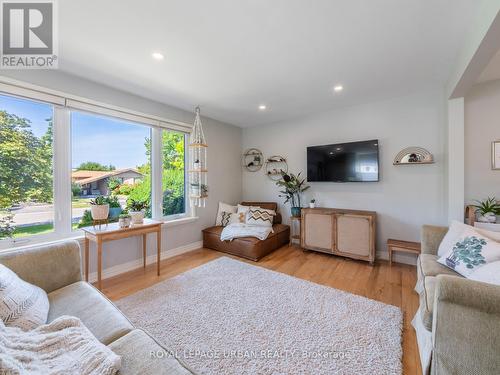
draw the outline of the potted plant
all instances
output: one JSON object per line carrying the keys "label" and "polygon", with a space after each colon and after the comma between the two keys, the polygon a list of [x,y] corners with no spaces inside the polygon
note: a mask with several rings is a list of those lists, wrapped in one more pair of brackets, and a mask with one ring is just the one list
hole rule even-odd
{"label": "potted plant", "polygon": [[301,215],[301,194],[305,191],[311,187],[305,184],[305,179],[300,179],[300,172],[296,175],[282,171],[281,170],[282,179],[276,182],[277,185],[285,189],[280,191],[281,195],[278,196],[285,198],[284,204],[290,202],[291,206],[291,212],[292,216],[297,217]]}
{"label": "potted plant", "polygon": [[143,201],[138,201],[131,199],[128,203],[128,211],[131,217],[132,223],[133,224],[142,224],[144,219],[145,214],[145,210],[147,207],[147,202]]}
{"label": "potted plant", "polygon": [[109,212],[109,203],[107,203],[106,198],[103,196],[98,196],[94,199],[90,200],[91,210],[91,215],[93,220],[105,220],[108,218]]}
{"label": "potted plant", "polygon": [[489,197],[482,201],[476,201],[477,204],[473,206],[477,209],[479,215],[478,220],[481,222],[492,223],[496,223],[496,215],[500,213],[500,205],[497,201],[495,197],[491,198]]}
{"label": "potted plant", "polygon": [[191,195],[198,197],[201,196],[206,196],[208,192],[208,186],[204,184],[192,183],[191,184]]}
{"label": "potted plant", "polygon": [[122,228],[126,228],[130,226],[131,222],[131,215],[127,213],[123,213],[119,215],[119,227]]}
{"label": "potted plant", "polygon": [[311,208],[315,208],[315,204],[316,200],[314,198],[310,200],[309,207]]}
{"label": "potted plant", "polygon": [[112,219],[116,219],[121,214],[122,210],[121,206],[116,195],[112,195],[105,198],[107,203],[108,203],[110,208],[109,211],[109,218]]}

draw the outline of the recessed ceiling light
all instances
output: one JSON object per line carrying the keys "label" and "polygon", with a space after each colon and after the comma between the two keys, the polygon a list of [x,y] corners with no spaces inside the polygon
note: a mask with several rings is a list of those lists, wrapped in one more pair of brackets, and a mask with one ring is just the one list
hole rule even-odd
{"label": "recessed ceiling light", "polygon": [[262,104],[263,105],[259,105],[258,109],[262,111],[266,110],[267,108],[267,106]]}
{"label": "recessed ceiling light", "polygon": [[164,55],[158,52],[153,52],[152,55],[153,58],[157,60],[162,60],[164,59]]}
{"label": "recessed ceiling light", "polygon": [[337,85],[335,86],[334,86],[333,90],[338,93],[339,91],[340,93],[343,89],[343,86],[341,85]]}

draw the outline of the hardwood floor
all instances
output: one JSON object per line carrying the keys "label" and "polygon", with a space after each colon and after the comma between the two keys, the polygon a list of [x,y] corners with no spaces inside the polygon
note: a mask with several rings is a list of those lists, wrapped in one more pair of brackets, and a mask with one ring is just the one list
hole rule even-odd
{"label": "hardwood floor", "polygon": [[[373,267],[364,262],[313,252],[305,252],[299,248],[285,246],[269,255],[257,263],[234,257],[233,258],[266,268],[363,296],[400,307],[404,315],[403,342],[403,368],[404,374],[421,374],[421,370],[415,334],[410,322],[418,307],[418,296],[413,290],[416,280],[416,268],[412,266],[394,263],[390,267],[387,261],[377,261]],[[145,270],[141,268],[103,281],[103,292],[112,300],[117,300],[157,283],[222,256],[233,256],[208,249],[200,249],[164,260],[161,264],[161,277],[156,276],[156,269],[154,264],[149,266]]]}

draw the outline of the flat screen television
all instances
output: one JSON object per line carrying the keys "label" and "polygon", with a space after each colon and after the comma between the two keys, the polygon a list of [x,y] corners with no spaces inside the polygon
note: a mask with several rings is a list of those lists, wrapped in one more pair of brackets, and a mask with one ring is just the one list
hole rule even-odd
{"label": "flat screen television", "polygon": [[310,182],[374,182],[379,181],[378,140],[370,140],[366,141],[336,144],[307,147],[307,180]]}

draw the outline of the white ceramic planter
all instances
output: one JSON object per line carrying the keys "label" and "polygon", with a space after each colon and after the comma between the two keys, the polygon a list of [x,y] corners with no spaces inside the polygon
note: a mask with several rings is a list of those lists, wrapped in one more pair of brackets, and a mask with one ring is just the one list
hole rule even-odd
{"label": "white ceramic planter", "polygon": [[132,224],[142,224],[144,220],[145,212],[143,211],[129,211],[130,217],[131,215],[131,220]]}
{"label": "white ceramic planter", "polygon": [[109,212],[109,204],[104,204],[106,205],[91,205],[91,215],[93,220],[104,220],[108,218]]}
{"label": "white ceramic planter", "polygon": [[315,203],[309,203],[309,207],[311,208],[315,208]]}
{"label": "white ceramic planter", "polygon": [[479,215],[478,221],[486,223],[495,223],[497,219],[496,215],[492,213],[488,214],[487,214],[480,216]]}
{"label": "white ceramic planter", "polygon": [[131,222],[131,218],[119,218],[119,227],[121,228],[125,228],[129,227]]}

